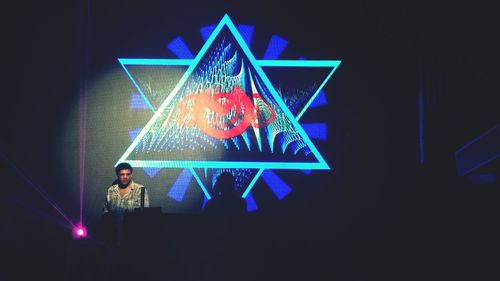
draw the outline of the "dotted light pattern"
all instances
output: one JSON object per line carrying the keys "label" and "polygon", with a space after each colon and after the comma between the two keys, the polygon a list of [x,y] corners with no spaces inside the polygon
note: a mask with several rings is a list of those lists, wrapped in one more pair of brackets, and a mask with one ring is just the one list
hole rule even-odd
{"label": "dotted light pattern", "polygon": [[[240,150],[242,141],[248,151],[256,151],[252,147],[253,137],[258,149],[262,153],[262,140],[265,138],[269,151],[273,152],[276,141],[280,152],[284,154],[288,146],[295,155],[302,149],[306,156],[310,151],[305,143],[267,89],[262,83],[251,66],[246,66],[245,58],[240,58],[238,51],[228,39],[223,37],[221,41],[205,59],[201,60],[199,66],[183,87],[153,124],[151,128],[141,139],[134,151],[135,157],[139,159],[153,153],[193,150],[201,149],[205,151],[210,150],[219,150],[223,148],[227,152],[233,149]],[[213,97],[217,93],[233,94],[235,87],[241,88],[252,102],[254,108],[242,108],[242,115],[255,113],[256,119],[252,120],[255,124],[237,136],[227,139],[210,136],[205,133],[197,126],[191,126],[195,119],[195,103],[202,99],[187,99],[192,96],[199,96],[206,92]],[[229,130],[236,125],[229,121],[234,118],[245,118],[241,116],[234,116],[235,110],[230,111],[227,115],[219,115],[205,107],[204,122],[213,127],[221,123],[225,124],[225,130]],[[267,125],[265,120],[270,120],[271,114],[275,118]]]}

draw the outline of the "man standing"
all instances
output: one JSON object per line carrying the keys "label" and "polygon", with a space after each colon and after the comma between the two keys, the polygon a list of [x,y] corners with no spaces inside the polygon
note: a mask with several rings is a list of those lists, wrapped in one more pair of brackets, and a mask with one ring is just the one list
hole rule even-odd
{"label": "man standing", "polygon": [[[144,186],[133,181],[132,178],[133,169],[129,163],[121,163],[116,166],[115,171],[117,178],[107,190],[105,200],[102,219],[102,230],[103,238],[106,243],[105,264],[105,273],[107,276],[107,280],[128,280],[127,276],[136,273],[133,266],[126,261],[124,262],[123,256],[129,256],[131,251],[127,243],[133,240],[126,239],[131,235],[125,235],[124,226],[124,221],[127,214],[132,213],[138,208],[145,207],[149,207],[149,200],[147,191]],[[127,270],[123,270],[124,265]]]}
{"label": "man standing", "polygon": [[149,200],[147,191],[143,185],[136,183],[132,180],[132,175],[133,169],[129,163],[121,163],[116,166],[115,171],[118,179],[109,187],[107,191],[103,213],[116,213],[133,212],[136,208],[145,207],[149,207]]}

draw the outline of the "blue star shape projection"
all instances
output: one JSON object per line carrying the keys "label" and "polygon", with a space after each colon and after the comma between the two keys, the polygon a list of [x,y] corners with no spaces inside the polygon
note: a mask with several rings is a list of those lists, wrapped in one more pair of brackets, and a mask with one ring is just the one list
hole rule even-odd
{"label": "blue star shape projection", "polygon": [[[184,168],[189,170],[198,183],[205,196],[205,201],[211,199],[211,190],[218,175],[226,170],[235,175],[237,189],[241,190],[242,197],[246,198],[259,177],[267,169],[329,170],[330,168],[298,121],[317,96],[340,64],[340,60],[257,60],[245,40],[229,17],[225,15],[209,36],[197,55],[192,59],[118,59],[122,66],[144,100],[146,106],[154,112],[153,116],[134,138],[132,143],[116,163],[126,161],[135,167],[159,169],[164,168]],[[282,91],[273,84],[264,70],[273,68],[296,69],[328,69],[325,79],[307,91],[300,91],[291,95]],[[186,68],[173,88],[157,87],[161,82],[151,82],[151,77],[165,78],[169,74],[163,70],[170,67]],[[138,74],[146,68],[148,74]]]}

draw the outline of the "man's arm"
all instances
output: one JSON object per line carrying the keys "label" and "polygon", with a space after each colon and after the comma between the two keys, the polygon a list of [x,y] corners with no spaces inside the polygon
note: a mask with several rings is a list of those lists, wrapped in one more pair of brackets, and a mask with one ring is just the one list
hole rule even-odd
{"label": "man's arm", "polygon": [[147,189],[144,186],[144,193],[145,191],[144,198],[144,207],[147,207],[145,208],[149,207],[149,198]]}
{"label": "man's arm", "polygon": [[103,214],[105,214],[109,212],[110,211],[109,208],[109,193],[107,190],[106,194],[103,208]]}

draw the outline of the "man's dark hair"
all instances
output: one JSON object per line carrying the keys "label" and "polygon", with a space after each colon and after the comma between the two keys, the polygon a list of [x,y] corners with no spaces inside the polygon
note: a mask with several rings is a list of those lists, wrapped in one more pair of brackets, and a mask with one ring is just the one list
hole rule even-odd
{"label": "man's dark hair", "polygon": [[115,172],[118,177],[120,171],[125,169],[129,169],[131,173],[133,172],[133,168],[132,167],[129,163],[124,162],[119,164],[118,164],[115,169]]}

